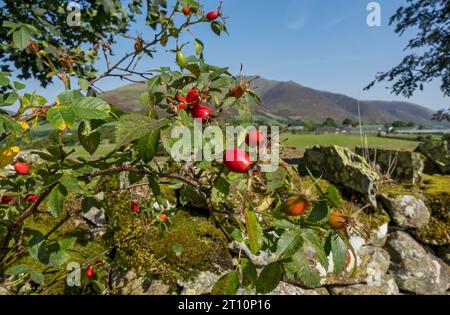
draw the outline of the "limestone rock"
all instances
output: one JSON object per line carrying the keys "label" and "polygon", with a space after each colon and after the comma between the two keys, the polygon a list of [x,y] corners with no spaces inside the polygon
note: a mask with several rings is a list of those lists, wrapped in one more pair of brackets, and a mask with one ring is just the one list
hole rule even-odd
{"label": "limestone rock", "polygon": [[400,289],[418,294],[443,294],[448,289],[449,283],[449,271],[448,266],[439,259],[426,251],[422,246],[406,233],[401,231],[395,231],[389,235],[385,248],[387,249],[391,256],[391,264],[390,271],[393,274]]}
{"label": "limestone rock", "polygon": [[208,271],[203,271],[196,276],[194,280],[187,281],[179,279],[176,283],[182,287],[183,287],[181,295],[200,295],[209,294],[214,286],[215,283],[219,280],[221,276],[228,272],[219,273],[215,273]]}
{"label": "limestone rock", "polygon": [[427,142],[419,144],[417,151],[423,154],[427,158],[426,162],[425,173],[434,173],[437,171],[442,174],[450,174],[450,152],[449,143],[446,141],[439,142]]}
{"label": "limestone rock", "polygon": [[314,146],[307,149],[304,155],[304,164],[315,176],[320,176],[334,184],[336,184],[355,191],[367,196],[372,203],[375,204],[375,195],[378,188],[379,175],[375,172],[362,156],[353,153],[350,149],[338,146]]}
{"label": "limestone rock", "polygon": [[363,148],[359,147],[355,149],[356,154],[366,157],[369,163],[376,164],[382,173],[387,175],[391,178],[409,184],[417,184],[421,182],[421,180],[424,168],[424,163],[423,158],[420,153],[408,151],[391,150],[374,148]]}
{"label": "limestone rock", "polygon": [[[314,289],[309,289],[287,283],[288,282],[281,281],[277,287],[272,292],[266,295],[330,295],[327,289],[323,287]],[[254,289],[250,291],[241,288],[238,290],[237,295],[257,295]]]}
{"label": "limestone rock", "polygon": [[345,286],[331,286],[331,292],[336,295],[399,295],[399,289],[393,277],[387,275],[383,275],[382,280],[379,282],[367,284],[357,284]]}
{"label": "limestone rock", "polygon": [[131,270],[125,271],[115,269],[111,274],[111,284],[112,290],[114,294],[125,295],[165,295],[170,294],[170,287],[159,280],[148,280]]}
{"label": "limestone rock", "polygon": [[381,198],[383,203],[386,207],[389,213],[394,221],[399,227],[408,228],[421,228],[428,224],[430,219],[430,211],[422,200],[415,197],[411,195],[401,195],[394,197],[390,197],[382,193]]}

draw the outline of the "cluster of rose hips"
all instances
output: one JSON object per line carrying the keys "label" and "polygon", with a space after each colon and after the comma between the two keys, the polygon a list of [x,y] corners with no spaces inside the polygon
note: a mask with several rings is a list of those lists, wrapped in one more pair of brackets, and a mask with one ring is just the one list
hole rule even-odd
{"label": "cluster of rose hips", "polygon": [[[22,175],[28,175],[29,173],[30,166],[26,163],[22,162],[17,162],[13,164],[13,166],[17,174]],[[9,204],[14,200],[14,196],[8,195],[3,195],[0,201],[1,204]],[[39,199],[39,197],[33,194],[30,194],[25,197],[26,202],[33,203]]]}

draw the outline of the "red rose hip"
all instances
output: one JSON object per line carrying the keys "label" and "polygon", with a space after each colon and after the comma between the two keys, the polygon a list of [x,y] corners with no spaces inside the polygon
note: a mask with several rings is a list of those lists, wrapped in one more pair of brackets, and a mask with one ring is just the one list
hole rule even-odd
{"label": "red rose hip", "polygon": [[243,150],[239,149],[229,149],[224,152],[224,165],[231,171],[237,173],[246,173],[251,165],[252,163],[249,154]]}
{"label": "red rose hip", "polygon": [[168,219],[168,215],[163,213],[164,214],[160,214],[159,217],[162,221],[166,221]]}
{"label": "red rose hip", "polygon": [[27,163],[21,162],[17,162],[13,165],[16,172],[17,173],[21,175],[27,175],[29,173],[29,169],[30,167]]}
{"label": "red rose hip", "polygon": [[200,105],[201,100],[200,97],[199,91],[196,89],[191,89],[188,93],[185,99],[186,102],[195,107],[196,106]]}
{"label": "red rose hip", "polygon": [[9,204],[13,201],[14,197],[12,196],[3,196],[1,199],[1,204]]}
{"label": "red rose hip", "polygon": [[136,213],[139,212],[140,208],[140,205],[136,202],[132,202],[131,205],[131,211],[132,213]]}
{"label": "red rose hip", "polygon": [[87,278],[92,279],[94,277],[95,273],[95,271],[93,267],[91,266],[87,268],[86,273]]}
{"label": "red rose hip", "polygon": [[206,18],[210,21],[216,20],[220,15],[220,13],[216,11],[212,11],[212,12],[207,13]]}
{"label": "red rose hip", "polygon": [[26,201],[30,203],[32,203],[38,200],[39,198],[38,196],[31,194],[32,195],[27,195],[26,197]]}
{"label": "red rose hip", "polygon": [[203,123],[207,122],[211,115],[212,114],[210,108],[206,106],[200,105],[193,108],[192,108],[191,112],[191,116],[195,119],[201,119]]}

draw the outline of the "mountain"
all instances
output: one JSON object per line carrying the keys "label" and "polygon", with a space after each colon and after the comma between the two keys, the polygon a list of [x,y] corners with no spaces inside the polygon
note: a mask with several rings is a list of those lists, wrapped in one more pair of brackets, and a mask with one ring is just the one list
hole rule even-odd
{"label": "mountain", "polygon": [[[316,122],[322,122],[326,117],[331,117],[338,121],[348,118],[358,119],[358,101],[363,122],[381,124],[394,122],[398,120],[426,125],[437,125],[431,119],[433,111],[425,107],[413,103],[398,101],[361,101],[345,95],[316,90],[312,88],[306,87],[292,81],[285,82],[269,80],[263,78],[259,78],[251,82],[253,87],[263,100],[263,105],[255,108],[255,114],[262,117],[283,120],[312,120]],[[109,102],[120,107],[125,111],[136,112],[144,109],[139,103],[139,95],[146,90],[144,84],[131,84],[105,93],[102,97]]]}

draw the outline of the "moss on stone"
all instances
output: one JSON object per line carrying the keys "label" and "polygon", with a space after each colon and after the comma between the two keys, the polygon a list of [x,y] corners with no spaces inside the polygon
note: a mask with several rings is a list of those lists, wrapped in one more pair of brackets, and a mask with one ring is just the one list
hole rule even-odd
{"label": "moss on stone", "polygon": [[450,176],[446,175],[439,175],[424,175],[423,184],[420,188],[425,198],[426,203],[431,212],[431,218],[429,224],[419,230],[413,232],[416,237],[421,241],[427,244],[438,245],[446,245],[450,243]]}
{"label": "moss on stone", "polygon": [[[117,259],[125,266],[139,272],[150,272],[167,282],[175,282],[180,277],[187,279],[191,278],[201,271],[216,271],[218,267],[226,268],[231,266],[231,257],[227,247],[227,242],[222,232],[218,229],[206,218],[194,216],[184,211],[179,211],[171,218],[169,227],[166,231],[160,223],[150,226],[152,218],[144,213],[138,216],[132,215],[129,210],[129,196],[122,194],[109,199],[107,213],[112,229],[106,238],[111,245],[116,244],[127,235],[141,231],[140,235],[122,244],[118,250]],[[173,249],[173,245],[181,245],[182,252],[177,256]]]}

